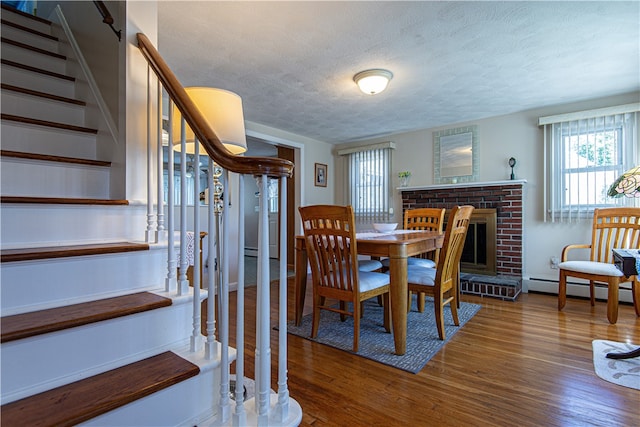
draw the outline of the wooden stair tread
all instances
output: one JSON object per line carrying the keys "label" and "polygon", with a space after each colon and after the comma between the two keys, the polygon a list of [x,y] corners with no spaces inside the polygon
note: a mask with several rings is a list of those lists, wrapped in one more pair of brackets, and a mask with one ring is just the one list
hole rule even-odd
{"label": "wooden stair tread", "polygon": [[49,34],[43,33],[34,29],[27,27],[21,25],[7,20],[2,18],[0,21],[2,25],[6,25],[35,35],[55,41],[59,41],[58,38]]}
{"label": "wooden stair tread", "polygon": [[81,106],[86,106],[86,102],[76,99],[64,97],[43,92],[24,88],[3,83],[0,85],[1,89],[25,94],[39,97]]}
{"label": "wooden stair tread", "polygon": [[48,121],[2,113],[0,116],[1,120],[6,120],[42,126],[55,128],[84,133],[97,134],[97,129],[88,128],[80,126],[71,125],[57,122]]}
{"label": "wooden stair tread", "polygon": [[2,317],[2,330],[0,336],[0,342],[7,342],[71,328],[151,310],[171,305],[171,300],[148,292],[140,292],[132,294],[54,308],[32,312]]}
{"label": "wooden stair tread", "polygon": [[57,258],[96,255],[138,251],[149,250],[149,245],[145,243],[116,242],[114,243],[104,243],[75,245],[46,247],[24,248],[6,249],[0,250],[0,262],[11,262]]}
{"label": "wooden stair tread", "polygon": [[28,50],[55,58],[63,60],[68,59],[64,55],[54,52],[43,49],[5,37],[0,37],[0,42],[8,44]]}
{"label": "wooden stair tread", "polygon": [[38,204],[63,204],[86,205],[128,205],[128,200],[120,199],[104,199],[82,198],[67,198],[45,197],[15,196],[0,196],[0,203]]}
{"label": "wooden stair tread", "polygon": [[7,425],[44,426],[71,426],[85,421],[190,378],[198,375],[199,367],[171,352],[165,352],[158,355],[79,381],[17,401],[2,405],[2,422]]}
{"label": "wooden stair tread", "polygon": [[5,59],[2,59],[0,62],[1,64],[10,66],[41,74],[60,79],[67,80],[72,82],[76,81],[74,77],[54,72],[40,68],[28,65]]}
{"label": "wooden stair tread", "polygon": [[11,6],[4,3],[3,4],[2,2],[1,7],[3,9],[22,16],[44,24],[50,25],[53,23],[52,22],[48,20],[19,10]]}
{"label": "wooden stair tread", "polygon": [[106,167],[111,165],[111,162],[105,161],[86,159],[69,157],[32,153],[4,150],[0,150],[0,156],[5,157],[19,158],[26,159],[47,161],[52,162],[56,162],[87,165],[90,166],[97,166]]}

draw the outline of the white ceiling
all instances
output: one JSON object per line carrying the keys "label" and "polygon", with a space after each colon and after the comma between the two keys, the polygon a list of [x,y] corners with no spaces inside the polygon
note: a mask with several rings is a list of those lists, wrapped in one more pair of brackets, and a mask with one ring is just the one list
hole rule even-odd
{"label": "white ceiling", "polygon": [[[640,87],[640,1],[573,1],[381,2],[277,2],[159,1],[159,50],[184,86],[214,86],[234,91],[242,97],[246,120],[331,143],[343,143],[401,132],[448,125],[540,107],[638,91]],[[362,94],[352,80],[354,74],[368,68],[387,68],[395,74],[386,91],[376,96]]]}

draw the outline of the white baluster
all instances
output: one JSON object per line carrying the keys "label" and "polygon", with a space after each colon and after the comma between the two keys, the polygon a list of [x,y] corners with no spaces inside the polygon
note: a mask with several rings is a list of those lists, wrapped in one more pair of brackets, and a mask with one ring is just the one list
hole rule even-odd
{"label": "white baluster", "polygon": [[186,224],[187,218],[187,191],[186,172],[187,168],[186,145],[186,123],[183,117],[181,120],[181,139],[180,162],[181,191],[180,210],[180,271],[178,291],[178,295],[184,295],[188,293],[188,288],[187,271],[188,265],[186,253],[187,245],[187,228]]}
{"label": "white baluster", "polygon": [[203,344],[201,329],[200,281],[200,215],[199,202],[200,184],[199,173],[200,171],[199,162],[200,142],[195,138],[194,145],[194,204],[193,221],[194,225],[193,236],[193,258],[194,262],[193,269],[193,326],[191,338],[191,351],[196,352],[202,349]]}
{"label": "white baluster", "polygon": [[166,239],[167,232],[165,228],[164,219],[163,168],[163,131],[162,98],[162,87],[160,82],[158,79],[156,91],[157,99],[157,150],[157,165],[156,169],[157,173],[157,225],[156,242],[158,242]]}
{"label": "white baluster", "polygon": [[258,180],[258,185],[260,189],[259,206],[258,249],[257,295],[256,342],[255,368],[256,372],[256,396],[255,400],[258,425],[268,425],[268,420],[270,405],[270,365],[271,361],[270,346],[270,301],[269,276],[268,199],[268,175],[262,175]]}
{"label": "white baluster", "polygon": [[152,111],[152,104],[151,100],[153,97],[151,93],[152,87],[151,83],[152,73],[149,67],[147,69],[147,151],[147,227],[145,233],[146,242],[156,242],[156,230],[155,215],[153,207],[154,182],[153,165],[152,123],[151,118],[153,116]]}
{"label": "white baluster", "polygon": [[168,293],[176,288],[176,270],[177,264],[174,241],[174,233],[175,221],[174,206],[175,202],[174,197],[174,150],[172,149],[173,143],[173,104],[170,100],[169,104],[168,129],[169,142],[168,157],[167,159],[168,173],[167,216],[167,225],[168,229],[167,238],[167,249],[168,253],[167,260],[167,277],[165,280],[165,289]]}
{"label": "white baluster", "polygon": [[244,405],[244,297],[244,244],[245,238],[244,215],[244,175],[240,174],[238,188],[239,199],[238,204],[238,269],[236,315],[236,375],[235,398],[236,402],[235,411],[233,415],[233,426],[241,427],[246,425],[246,413]]}
{"label": "white baluster", "polygon": [[278,399],[275,410],[275,417],[277,421],[283,422],[287,419],[289,412],[289,393],[287,383],[287,202],[287,177],[280,178],[279,200],[280,232],[279,238],[280,242],[279,261],[279,308],[278,367]]}
{"label": "white baluster", "polygon": [[[220,397],[218,420],[226,423],[230,417],[230,409],[229,386],[230,377],[229,366],[229,322],[228,267],[229,263],[228,228],[229,220],[226,205],[226,199],[219,204],[222,218],[222,255],[219,264],[221,271],[221,278],[220,285],[218,289],[219,315],[219,337],[221,345],[221,360],[220,364],[221,368]],[[223,170],[223,181],[228,186],[229,175],[227,170]],[[228,190],[226,196],[228,199]]]}
{"label": "white baluster", "polygon": [[215,292],[217,283],[216,279],[218,270],[217,265],[219,254],[217,253],[218,241],[218,232],[219,228],[218,217],[215,207],[215,202],[218,196],[216,192],[214,176],[214,169],[219,167],[209,157],[208,164],[208,186],[209,190],[208,217],[208,228],[209,232],[208,241],[208,271],[209,269],[207,288],[208,292],[207,307],[207,317],[206,328],[207,334],[205,350],[205,357],[208,361],[218,356],[217,346],[215,338]]}

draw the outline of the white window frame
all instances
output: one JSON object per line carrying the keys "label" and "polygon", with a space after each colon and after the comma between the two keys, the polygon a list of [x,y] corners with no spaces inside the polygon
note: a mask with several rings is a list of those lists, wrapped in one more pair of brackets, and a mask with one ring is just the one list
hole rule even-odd
{"label": "white window frame", "polygon": [[[544,221],[559,222],[572,222],[592,218],[594,208],[620,206],[638,206],[638,200],[631,198],[614,198],[606,196],[607,189],[622,173],[639,164],[640,156],[637,133],[640,103],[636,103],[620,106],[539,118],[539,125],[544,127],[544,161],[545,165],[544,202]],[[615,132],[616,144],[612,160],[606,164],[600,164],[589,161],[574,150],[579,146],[595,150],[592,157],[598,157],[597,149],[602,148],[602,142],[607,132]]]}

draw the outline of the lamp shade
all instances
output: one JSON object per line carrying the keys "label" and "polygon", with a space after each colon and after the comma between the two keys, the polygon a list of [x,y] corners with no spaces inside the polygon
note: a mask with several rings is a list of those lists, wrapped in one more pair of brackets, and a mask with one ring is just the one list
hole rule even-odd
{"label": "lamp shade", "polygon": [[377,94],[385,90],[390,80],[392,79],[393,75],[390,71],[382,69],[373,69],[360,72],[355,75],[353,79],[363,93],[371,95]]}
{"label": "lamp shade", "polygon": [[607,194],[611,197],[621,197],[623,196],[640,198],[640,166],[637,166],[623,173],[610,187]]}
{"label": "lamp shade", "polygon": [[[239,154],[247,151],[247,146],[241,97],[234,93],[223,89],[203,87],[188,87],[184,89],[215,133],[228,150],[234,154]],[[177,151],[181,151],[181,114],[174,105],[173,110],[173,148]],[[186,130],[186,153],[195,154],[195,136],[187,123]]]}

